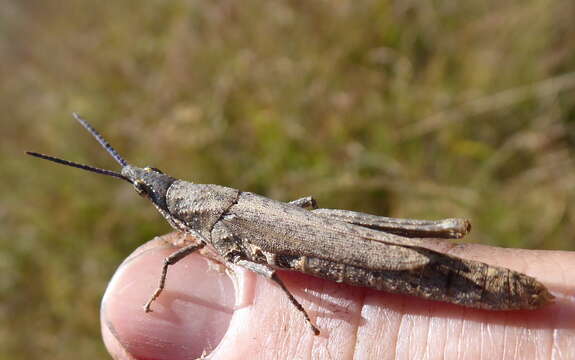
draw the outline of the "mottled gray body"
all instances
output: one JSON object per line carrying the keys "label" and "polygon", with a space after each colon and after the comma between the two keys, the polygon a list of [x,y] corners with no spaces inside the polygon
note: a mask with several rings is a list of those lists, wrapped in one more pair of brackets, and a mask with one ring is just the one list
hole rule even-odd
{"label": "mottled gray body", "polygon": [[240,259],[281,269],[293,270],[342,283],[448,302],[470,307],[495,310],[529,309],[538,308],[550,299],[544,286],[532,277],[507,269],[443,254],[425,248],[425,239],[407,238],[342,221],[337,209],[332,217],[328,209],[309,210],[287,203],[280,202],[251,193],[215,185],[202,185],[176,180],[167,191],[167,208],[172,216],[203,235],[226,260],[237,263]]}
{"label": "mottled gray body", "polygon": [[302,313],[316,335],[319,333],[304,309],[288,290],[276,273],[276,269],[293,270],[342,283],[448,302],[465,306],[493,310],[531,309],[542,307],[554,298],[541,283],[529,276],[507,269],[443,254],[426,248],[426,238],[460,238],[470,231],[470,225],[466,220],[452,219],[433,221],[389,218],[344,210],[318,209],[311,196],[286,203],[272,200],[255,194],[221,186],[197,184],[175,179],[154,168],[139,168],[128,164],[103,138],[94,128],[76,114],[75,118],[84,126],[122,167],[121,173],[92,167],[37,153],[27,153],[33,156],[97,173],[116,177],[131,183],[140,195],[148,198],[174,228],[197,238],[199,243],[186,246],[165,259],[158,287],[144,307],[146,312],[151,311],[151,305],[163,290],[169,266],[202,247],[210,245],[227,261],[249,269],[274,281],[282,288],[294,306]]}

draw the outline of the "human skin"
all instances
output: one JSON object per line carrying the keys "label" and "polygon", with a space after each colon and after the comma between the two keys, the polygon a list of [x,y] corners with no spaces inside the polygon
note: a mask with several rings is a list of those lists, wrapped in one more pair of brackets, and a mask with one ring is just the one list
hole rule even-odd
{"label": "human skin", "polygon": [[101,312],[102,333],[108,350],[115,359],[191,359],[210,354],[209,359],[527,359],[575,359],[575,252],[508,249],[472,244],[456,244],[448,241],[429,239],[429,248],[456,256],[509,268],[532,276],[544,283],[556,298],[553,303],[539,310],[507,311],[491,311],[471,309],[455,305],[340,284],[299,273],[283,271],[278,273],[321,331],[321,336],[314,336],[301,313],[296,310],[279,287],[272,282],[248,271],[233,267],[233,280],[213,262],[198,254],[190,255],[169,268],[165,290],[152,306],[153,312],[145,313],[142,307],[157,286],[163,259],[182,245],[182,235],[172,233],[153,240],[139,248],[119,267],[104,296]]}

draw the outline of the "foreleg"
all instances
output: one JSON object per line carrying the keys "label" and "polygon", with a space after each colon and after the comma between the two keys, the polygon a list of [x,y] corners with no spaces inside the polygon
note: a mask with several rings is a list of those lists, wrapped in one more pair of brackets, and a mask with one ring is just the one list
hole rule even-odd
{"label": "foreleg", "polygon": [[187,246],[180,249],[164,259],[164,262],[160,279],[159,284],[157,288],[150,299],[144,306],[145,312],[151,312],[151,305],[158,297],[164,289],[166,280],[168,267],[176,263],[180,260],[194,252],[204,247],[207,244],[203,241],[198,244],[191,244]]}

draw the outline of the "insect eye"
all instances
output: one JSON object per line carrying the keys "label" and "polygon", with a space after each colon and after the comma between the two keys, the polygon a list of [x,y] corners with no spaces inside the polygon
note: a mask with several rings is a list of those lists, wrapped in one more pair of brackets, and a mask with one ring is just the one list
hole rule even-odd
{"label": "insect eye", "polygon": [[133,184],[134,187],[137,193],[141,196],[146,196],[148,193],[148,187],[144,181],[140,180],[135,180]]}
{"label": "insect eye", "polygon": [[146,167],[145,170],[148,171],[153,171],[160,174],[163,174],[163,172],[157,168],[153,167]]}

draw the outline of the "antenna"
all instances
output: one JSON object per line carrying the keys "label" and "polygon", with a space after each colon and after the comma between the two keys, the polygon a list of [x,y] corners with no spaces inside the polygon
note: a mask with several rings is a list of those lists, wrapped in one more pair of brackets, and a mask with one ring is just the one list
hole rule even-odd
{"label": "antenna", "polygon": [[[61,164],[68,166],[74,167],[100,174],[116,177],[132,183],[130,179],[120,173],[113,171],[90,166],[69,161],[47,155],[34,152],[25,152],[29,155]],[[77,113],[73,113],[72,115],[100,144],[123,168],[129,165],[118,153],[87,121],[80,117]]]}
{"label": "antenna", "polygon": [[[127,166],[128,164],[109,143],[104,139],[102,135],[95,130],[87,121],[80,117],[80,115],[74,112],[72,114],[75,119],[91,134],[110,155],[123,167]],[[51,159],[47,159],[54,161],[55,157]],[[67,165],[74,166],[69,164]]]}
{"label": "antenna", "polygon": [[74,167],[100,174],[107,175],[119,178],[124,180],[130,183],[133,183],[130,179],[123,175],[117,172],[112,171],[94,167],[69,161],[61,159],[47,155],[34,152],[26,152],[26,154],[43,159],[51,161],[68,166]]}

